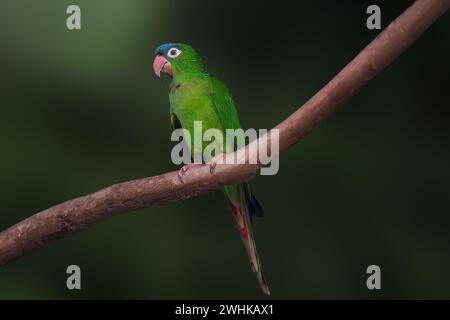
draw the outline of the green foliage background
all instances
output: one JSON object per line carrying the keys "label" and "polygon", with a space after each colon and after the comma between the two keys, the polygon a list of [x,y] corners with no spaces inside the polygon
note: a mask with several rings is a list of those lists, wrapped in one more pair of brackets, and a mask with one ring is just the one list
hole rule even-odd
{"label": "green foliage background", "polygon": [[[379,33],[365,29],[366,9],[370,1],[299,1],[255,2],[233,1],[117,0],[0,1],[0,229],[4,229],[38,211],[71,198],[86,194],[115,183],[172,170],[167,85],[156,80],[152,72],[153,49],[159,44],[172,41],[189,43],[201,53],[210,71],[230,86],[245,127],[271,128],[290,114],[325,84]],[[450,298],[450,239],[449,148],[450,18],[448,12],[410,49],[333,116],[320,124],[308,137],[282,157],[279,175],[258,177],[252,184],[267,214],[254,224],[258,247],[273,298]],[[0,269],[0,298],[77,298],[263,298],[219,192],[181,202],[119,216],[45,247]],[[413,1],[376,1],[381,7],[383,28]],[[366,268],[370,263],[382,266],[382,291],[372,293],[365,288]],[[68,291],[65,287],[67,265],[76,264],[82,268],[82,291]],[[78,4],[82,10],[82,31],[72,32],[65,27],[67,5]]]}

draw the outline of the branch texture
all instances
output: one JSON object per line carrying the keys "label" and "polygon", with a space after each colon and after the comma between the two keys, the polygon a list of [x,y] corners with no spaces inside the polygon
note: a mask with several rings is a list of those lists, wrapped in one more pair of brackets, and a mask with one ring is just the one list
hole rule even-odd
{"label": "branch texture", "polygon": [[[182,184],[178,178],[177,171],[167,173],[157,176],[116,184],[92,194],[77,198],[52,207],[28,218],[0,233],[0,265],[4,265],[52,241],[80,231],[92,225],[115,215],[139,209],[182,200],[194,196],[211,192],[223,186],[243,182],[254,178],[260,166],[247,164],[235,165],[227,165],[219,164],[211,175],[208,166],[190,169]],[[436,20],[450,7],[450,0],[417,0],[400,16],[393,22],[322,89],[293,114],[276,127],[279,131],[279,144],[280,152],[285,152],[311,131],[316,124],[328,116],[355,94],[361,87],[380,72],[403,52]],[[255,155],[255,144],[252,143],[245,148],[237,151],[238,155],[245,155],[246,148],[250,156]],[[266,135],[259,139],[267,139]]]}

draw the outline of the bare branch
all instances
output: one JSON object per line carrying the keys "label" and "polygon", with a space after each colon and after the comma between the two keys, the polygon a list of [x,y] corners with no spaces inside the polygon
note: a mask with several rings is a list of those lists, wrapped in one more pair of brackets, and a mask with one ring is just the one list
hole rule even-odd
{"label": "bare branch", "polygon": [[[211,192],[223,186],[238,183],[252,179],[259,169],[259,165],[217,165],[214,174],[210,174],[207,167],[194,168],[190,170],[183,184],[179,181],[176,171],[152,177],[117,184],[92,194],[71,200],[38,213],[0,233],[0,265],[4,265],[52,241],[80,231],[92,225],[115,215],[143,208],[182,200],[194,196]],[[337,75],[323,88],[291,116],[278,125],[280,141],[280,152],[286,151],[312,130],[314,126],[341,106],[367,82],[381,71],[403,52],[437,19],[450,7],[450,0],[418,0],[392,23]],[[250,152],[255,152],[249,144]]]}

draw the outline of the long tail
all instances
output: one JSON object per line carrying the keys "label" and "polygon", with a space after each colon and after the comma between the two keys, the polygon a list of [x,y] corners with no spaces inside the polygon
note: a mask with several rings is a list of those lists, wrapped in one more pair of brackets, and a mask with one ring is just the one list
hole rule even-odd
{"label": "long tail", "polygon": [[251,216],[253,215],[262,216],[262,209],[256,199],[251,192],[247,183],[242,185],[230,186],[224,188],[226,202],[232,214],[235,225],[248,255],[253,272],[256,274],[260,287],[265,294],[270,295],[270,292],[267,284],[264,278],[260,261],[258,256],[255,242],[251,227]]}

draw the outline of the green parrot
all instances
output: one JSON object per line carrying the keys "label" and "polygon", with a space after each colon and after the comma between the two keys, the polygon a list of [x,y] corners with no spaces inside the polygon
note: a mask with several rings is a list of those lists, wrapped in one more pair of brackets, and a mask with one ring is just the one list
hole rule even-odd
{"label": "green parrot", "polygon": [[[153,67],[155,73],[161,80],[161,73],[168,74],[172,78],[169,88],[170,114],[172,129],[182,128],[188,131],[191,137],[194,137],[194,121],[201,121],[203,131],[211,128],[221,130],[225,138],[225,129],[237,129],[241,128],[239,117],[229,90],[221,81],[209,75],[198,53],[190,45],[175,43],[168,43],[160,46],[156,49]],[[257,200],[251,191],[248,183],[223,187],[223,190],[228,207],[234,219],[234,223],[249,257],[251,266],[258,279],[261,288],[264,293],[269,295],[270,291],[264,278],[254,239],[251,228],[252,215],[262,216],[263,211]],[[179,175],[181,179],[190,167],[210,163],[214,159],[206,159],[202,158],[203,164],[190,163],[184,166],[180,171]],[[200,148],[192,143],[188,146],[192,157],[197,153],[201,154],[205,145],[202,143]],[[236,151],[227,140],[220,147],[221,154]],[[243,147],[246,139],[237,139],[236,149]]]}

